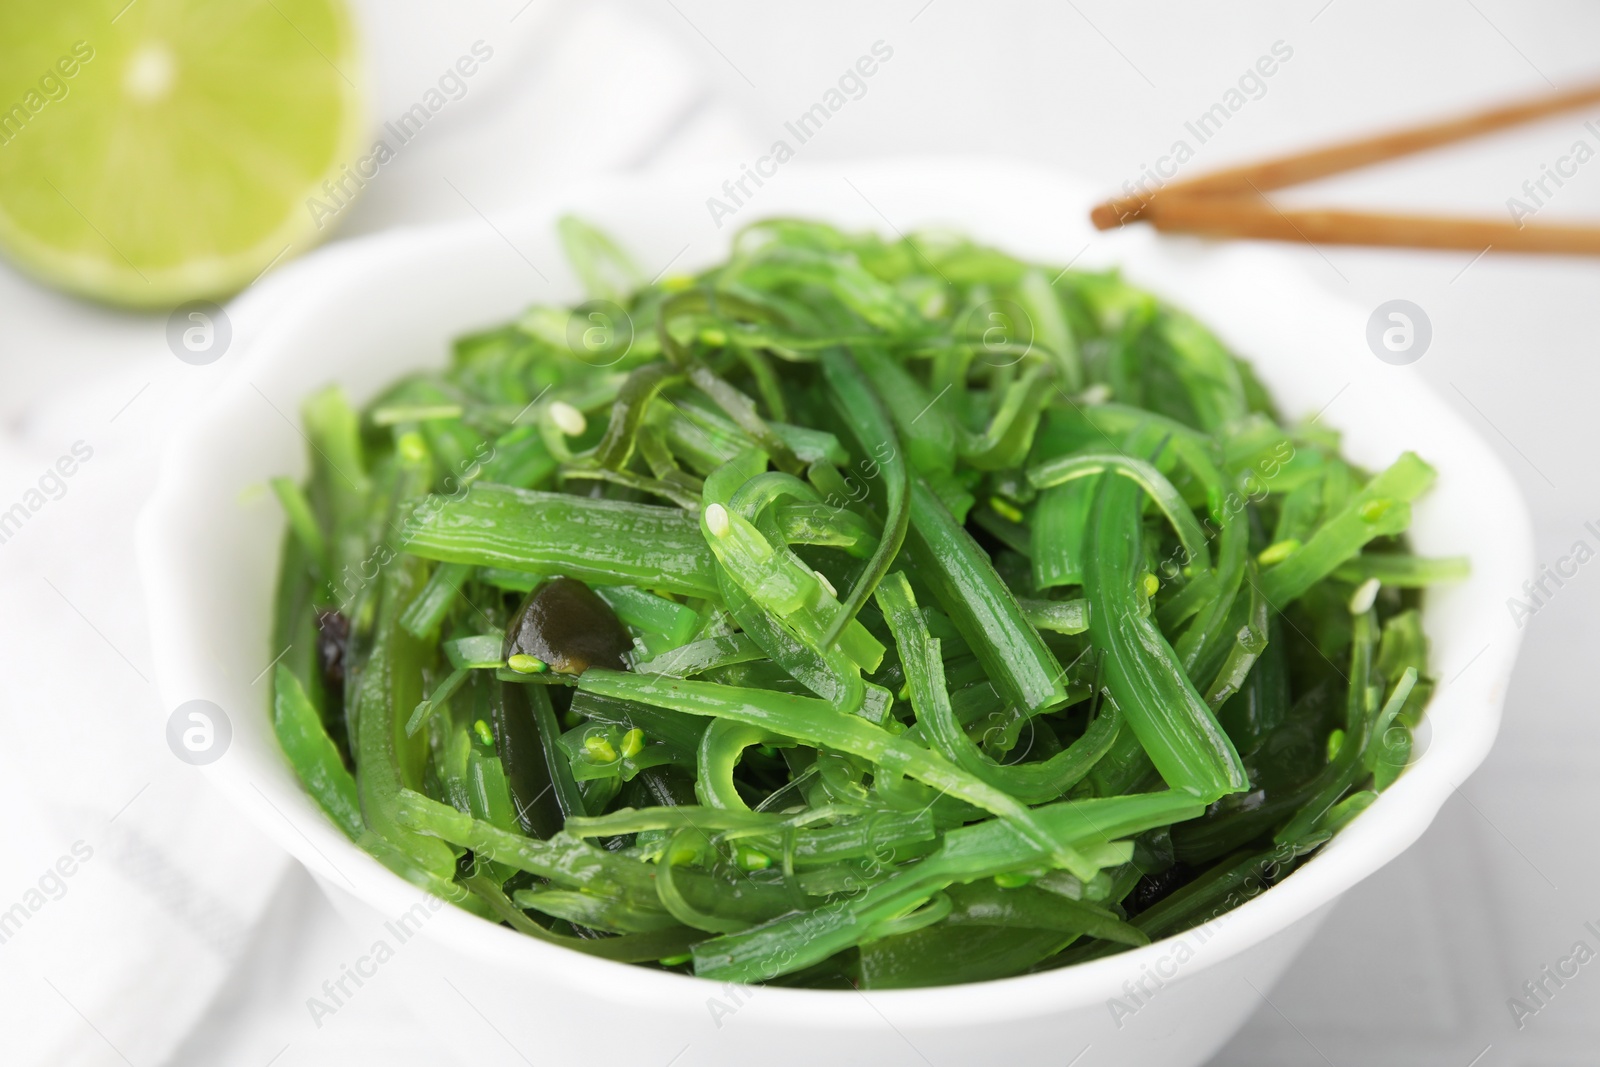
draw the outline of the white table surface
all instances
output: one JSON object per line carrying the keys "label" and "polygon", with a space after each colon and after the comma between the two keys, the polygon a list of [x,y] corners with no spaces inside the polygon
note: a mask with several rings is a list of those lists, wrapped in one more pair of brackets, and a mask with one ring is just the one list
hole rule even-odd
{"label": "white table surface", "polygon": [[[629,15],[672,37],[715,89],[701,110],[667,133],[650,162],[723,150],[736,168],[745,145],[765,145],[878,39],[893,46],[894,58],[803,152],[819,161],[886,154],[963,151],[1009,155],[1074,171],[1112,191],[1156,157],[1278,40],[1294,55],[1197,155],[1185,173],[1596,77],[1600,9],[1588,3],[1422,0],[1402,6],[1373,0],[1121,5],[1105,0],[819,2],[785,8],[700,0],[629,0]],[[1585,568],[1530,620],[1498,747],[1413,850],[1352,892],[1217,1064],[1592,1065],[1600,1055],[1600,962],[1585,966],[1518,1029],[1506,1002],[1582,940],[1600,950],[1585,921],[1600,927],[1600,852],[1593,829],[1600,791],[1599,659],[1592,642],[1600,605],[1600,568]],[[1423,306],[1434,325],[1432,349],[1404,373],[1421,374],[1494,444],[1521,483],[1534,512],[1541,562],[1554,562],[1600,514],[1597,324],[1600,264],[1573,259],[1298,248],[1294,255],[1316,283],[1371,307],[1400,296]],[[381,1062],[394,1065],[454,1063],[378,981],[320,1030],[311,1024],[304,1000],[360,950],[299,870],[287,875],[241,966],[173,1064],[215,1067]],[[1600,118],[1597,109],[1282,197],[1506,215],[1506,200],[1581,137],[1600,148],[1581,120]],[[14,433],[62,406],[67,384],[114,371],[94,338],[119,326],[107,313],[72,310],[69,338],[0,338],[0,414]],[[1560,188],[1540,217],[1600,217],[1600,160]],[[26,283],[0,276],[0,307],[45,299]]]}

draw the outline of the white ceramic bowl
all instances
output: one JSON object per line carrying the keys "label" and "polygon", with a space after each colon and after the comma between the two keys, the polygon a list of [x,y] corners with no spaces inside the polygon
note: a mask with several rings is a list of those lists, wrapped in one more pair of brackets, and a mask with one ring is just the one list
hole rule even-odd
{"label": "white ceramic bowl", "polygon": [[[1087,1047],[1084,1066],[1201,1064],[1252,1012],[1340,895],[1414,843],[1455,787],[1482,761],[1494,736],[1518,641],[1501,604],[1532,566],[1527,509],[1493,452],[1425,387],[1413,369],[1380,363],[1363,340],[1369,311],[1330,297],[1269,249],[1162,240],[1141,231],[1095,236],[1087,225],[1088,192],[1038,170],[971,161],[921,160],[811,169],[789,164],[718,228],[705,201],[722,193],[722,173],[602,181],[519,217],[397,232],[332,246],[282,270],[234,305],[233,373],[176,437],[138,534],[159,687],[169,708],[196,697],[216,702],[232,718],[232,747],[208,771],[244,814],[309,868],[348,917],[367,923],[412,912],[403,979],[419,996],[420,1016],[473,1043],[475,1062],[664,1064],[1066,1064]],[[556,950],[450,907],[414,910],[417,893],[346,840],[300,789],[270,730],[265,684],[253,684],[269,660],[269,612],[283,522],[263,485],[270,476],[305,471],[305,443],[289,420],[311,389],[340,381],[358,402],[407,369],[440,364],[457,333],[507,320],[530,302],[577,299],[578,287],[560,257],[552,222],[571,209],[614,233],[648,272],[685,269],[720,259],[735,226],[766,215],[801,214],[886,233],[943,224],[1041,261],[1124,266],[1127,276],[1191,310],[1255,365],[1286,413],[1343,429],[1350,456],[1375,469],[1410,447],[1438,466],[1439,484],[1416,509],[1413,543],[1422,554],[1471,556],[1472,578],[1428,595],[1425,618],[1442,687],[1429,710],[1414,765],[1364,814],[1294,875],[1202,930],[1067,970],[975,985],[867,994],[770,988],[737,989]]]}

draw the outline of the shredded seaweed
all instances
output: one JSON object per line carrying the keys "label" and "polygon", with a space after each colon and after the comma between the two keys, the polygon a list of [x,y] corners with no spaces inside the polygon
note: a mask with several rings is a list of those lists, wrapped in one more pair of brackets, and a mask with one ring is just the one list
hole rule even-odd
{"label": "shredded seaweed", "polygon": [[1463,576],[1466,561],[1411,556],[1403,536],[1434,471],[1412,453],[1370,476],[1341,458],[1336,434],[1284,421],[1246,366],[1197,320],[1110,274],[1056,269],[943,234],[887,240],[798,219],[749,226],[721,265],[647,284],[613,239],[570,217],[559,230],[590,299],[571,308],[536,306],[510,324],[459,339],[448,367],[398,380],[358,412],[335,387],[305,401],[309,477],[272,481],[287,525],[275,632],[298,651],[277,666],[271,716],[286,755],[333,823],[403,877],[492,921],[580,952],[728,981],[885,988],[987,979],[1062,966],[1186,930],[1290,873],[1403,773],[1432,684],[1418,609],[1422,586]]}

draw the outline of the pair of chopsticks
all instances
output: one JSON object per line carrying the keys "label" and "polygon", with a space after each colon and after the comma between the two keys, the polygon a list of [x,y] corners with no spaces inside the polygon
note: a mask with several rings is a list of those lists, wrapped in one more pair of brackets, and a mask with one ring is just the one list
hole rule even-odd
{"label": "pair of chopsticks", "polygon": [[1331,244],[1568,254],[1600,254],[1600,226],[1316,209],[1280,210],[1267,199],[1265,193],[1475,137],[1600,102],[1600,84],[1448,120],[1233,168],[1163,186],[1150,192],[1112,199],[1096,206],[1090,216],[1097,229],[1108,230],[1142,219],[1161,231],[1214,237],[1262,239]]}

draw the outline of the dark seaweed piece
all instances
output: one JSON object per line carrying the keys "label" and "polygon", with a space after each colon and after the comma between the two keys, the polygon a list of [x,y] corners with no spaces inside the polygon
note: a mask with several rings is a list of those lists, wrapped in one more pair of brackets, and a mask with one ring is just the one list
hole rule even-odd
{"label": "dark seaweed piece", "polygon": [[538,585],[527,595],[512,621],[507,634],[505,654],[508,663],[514,655],[531,656],[557,673],[577,675],[593,666],[619,670],[627,669],[624,655],[633,648],[632,638],[611,607],[583,582],[565,577],[551,579]]}
{"label": "dark seaweed piece", "polygon": [[332,608],[316,612],[316,625],[317,629],[316,652],[319,671],[329,690],[333,692],[342,692],[344,688],[346,653],[351,630],[349,619],[339,611]]}

